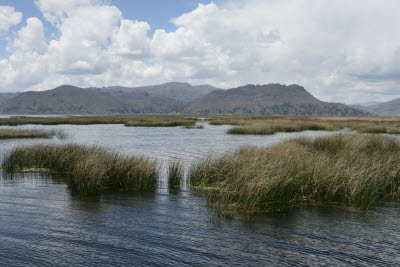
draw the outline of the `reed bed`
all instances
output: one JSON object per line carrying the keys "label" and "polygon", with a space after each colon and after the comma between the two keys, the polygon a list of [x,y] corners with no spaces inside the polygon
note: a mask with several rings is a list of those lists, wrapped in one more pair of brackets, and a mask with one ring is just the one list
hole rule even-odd
{"label": "reed bed", "polygon": [[184,177],[184,170],[183,165],[181,162],[177,161],[172,161],[174,162],[170,162],[168,168],[168,185],[170,190],[179,190],[180,188],[181,183]]}
{"label": "reed bed", "polygon": [[209,119],[211,125],[234,125],[227,133],[230,134],[247,134],[264,135],[273,134],[279,132],[297,132],[309,130],[316,130],[331,131],[344,129],[348,129],[356,131],[360,133],[369,133],[400,134],[400,117],[310,117],[290,116],[286,117],[280,116],[211,116]]}
{"label": "reed bed", "polygon": [[183,126],[183,128],[190,129],[204,129],[204,126],[202,125],[190,125],[188,126]]}
{"label": "reed bed", "polygon": [[126,126],[129,127],[175,127],[179,126],[190,127],[194,127],[196,122],[195,118],[170,117],[154,118],[150,117],[152,118],[138,118],[134,120],[131,120],[123,124]]}
{"label": "reed bed", "polygon": [[331,126],[326,124],[320,123],[315,123],[311,122],[303,123],[289,122],[283,121],[281,122],[261,123],[257,123],[249,125],[237,126],[232,128],[227,131],[228,134],[242,134],[263,135],[267,135],[274,134],[278,132],[299,132],[308,130],[317,131],[319,130],[324,131],[331,131],[335,129]]}
{"label": "reed bed", "polygon": [[183,116],[171,115],[109,115],[107,116],[80,116],[58,117],[26,117],[24,116],[8,118],[0,118],[0,125],[7,125],[11,126],[31,124],[48,125],[59,125],[63,124],[80,125],[105,124],[123,124],[127,126],[144,127],[164,127],[187,126],[194,125],[197,119],[193,118],[188,118]]}
{"label": "reed bed", "polygon": [[55,137],[62,138],[66,138],[67,136],[63,131],[55,130],[42,130],[22,129],[0,129],[0,139],[4,139],[25,138],[50,138]]}
{"label": "reed bed", "polygon": [[393,200],[400,200],[400,142],[393,138],[376,135],[344,134],[313,139],[301,138],[284,141],[269,148],[245,147],[235,154],[218,157],[211,157],[193,166],[189,172],[190,185],[194,188],[205,189],[209,205],[226,214],[237,212],[248,215],[272,212],[285,212],[289,209],[301,205],[327,205],[354,208],[365,211],[374,206],[378,201]]}
{"label": "reed bed", "polygon": [[53,173],[62,175],[68,177],[68,186],[72,191],[89,194],[97,193],[103,190],[114,189],[125,190],[152,191],[156,190],[158,177],[158,168],[156,162],[150,160],[142,157],[128,156],[123,156],[116,153],[110,152],[98,147],[87,147],[75,144],[59,145],[36,144],[36,145],[17,147],[3,157],[2,165],[2,169],[6,176],[12,177],[14,173],[27,169],[37,169],[41,170],[45,169]]}

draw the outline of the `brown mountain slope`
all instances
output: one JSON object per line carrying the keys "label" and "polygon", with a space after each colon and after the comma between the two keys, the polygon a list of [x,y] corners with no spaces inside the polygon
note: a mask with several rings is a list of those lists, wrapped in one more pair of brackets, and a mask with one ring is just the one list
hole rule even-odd
{"label": "brown mountain slope", "polygon": [[113,86],[100,88],[96,88],[92,87],[86,89],[93,90],[98,92],[115,93],[132,93],[145,92],[151,94],[163,96],[173,99],[181,101],[190,102],[209,93],[219,89],[209,85],[203,85],[193,86],[188,83],[174,82],[164,83],[164,84],[148,86],[136,87],[131,87]]}
{"label": "brown mountain slope", "polygon": [[10,99],[14,97],[15,97],[21,93],[0,93],[0,105],[1,105],[5,103]]}
{"label": "brown mountain slope", "polygon": [[198,99],[184,110],[185,113],[194,114],[226,114],[249,115],[306,115],[310,116],[314,115],[323,116],[350,116],[368,115],[368,112],[352,108],[342,104],[323,102],[314,97],[302,87],[297,85],[292,85],[288,86],[277,84],[269,84],[265,85],[249,85],[227,90],[218,90],[210,93],[205,96]]}
{"label": "brown mountain slope", "polygon": [[184,106],[181,102],[161,96],[153,95],[146,93],[119,93],[113,94],[93,91],[72,86],[64,85],[54,89],[40,92],[25,92],[7,101],[0,109],[1,112],[7,114],[141,114],[145,113],[149,114],[156,113],[175,113],[183,110]]}
{"label": "brown mountain slope", "polygon": [[377,114],[383,116],[400,116],[400,98],[398,98],[390,101],[374,105],[368,106],[364,106],[363,109],[372,113]]}

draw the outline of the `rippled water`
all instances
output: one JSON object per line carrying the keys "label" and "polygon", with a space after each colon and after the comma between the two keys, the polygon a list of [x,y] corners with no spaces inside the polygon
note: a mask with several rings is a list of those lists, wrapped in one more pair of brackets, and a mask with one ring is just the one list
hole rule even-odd
{"label": "rippled water", "polygon": [[[163,185],[157,193],[140,195],[130,192],[104,193],[98,196],[80,196],[71,194],[62,178],[53,178],[37,176],[29,176],[13,180],[0,179],[0,266],[33,265],[37,266],[72,265],[171,265],[176,266],[195,265],[395,265],[400,263],[400,208],[394,205],[379,208],[373,212],[363,213],[330,208],[303,208],[285,215],[256,217],[252,222],[244,221],[239,218],[231,220],[216,220],[211,209],[205,207],[203,199],[194,192],[184,190],[176,195],[170,194]],[[94,125],[86,126],[63,125],[59,126],[18,126],[24,128],[64,129],[70,137],[66,140],[0,140],[0,156],[16,145],[38,142],[74,142],[89,145],[100,145],[122,153],[145,155],[159,160],[161,165],[174,158],[184,160],[187,165],[210,154],[226,153],[244,145],[268,146],[283,139],[299,136],[315,136],[331,134],[323,132],[283,133],[270,136],[237,136],[224,134],[228,126],[205,126],[205,129],[161,128],[137,128],[118,125]]]}

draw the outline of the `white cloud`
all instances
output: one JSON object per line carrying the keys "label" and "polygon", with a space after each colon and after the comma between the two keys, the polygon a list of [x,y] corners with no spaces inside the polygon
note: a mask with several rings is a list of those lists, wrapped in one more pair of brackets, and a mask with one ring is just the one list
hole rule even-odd
{"label": "white cloud", "polygon": [[13,41],[8,47],[7,50],[11,52],[16,51],[31,51],[33,50],[37,52],[42,53],[46,51],[47,45],[44,36],[44,30],[42,22],[36,17],[26,19],[26,23],[27,25],[21,28],[16,35],[16,37]]}
{"label": "white cloud", "polygon": [[125,56],[134,58],[138,58],[145,57],[149,56],[150,51],[149,50],[150,40],[147,36],[147,34],[150,29],[150,25],[145,22],[135,21],[125,19],[121,20],[119,29],[114,34],[112,38],[112,43],[110,47],[110,52],[120,56]]}
{"label": "white cloud", "polygon": [[70,0],[66,1],[62,0],[35,0],[36,5],[42,13],[45,19],[50,22],[56,25],[61,24],[63,20],[69,16],[69,12],[78,8],[86,6],[96,5],[100,3],[100,0]]}
{"label": "white cloud", "polygon": [[24,26],[16,33],[14,39],[8,44],[7,49],[12,55],[7,59],[0,60],[0,78],[1,86],[4,91],[22,91],[29,88],[33,85],[40,82],[45,79],[48,73],[45,53],[47,46],[44,36],[43,27],[43,23],[37,18],[33,17],[26,20],[26,26]]}
{"label": "white cloud", "polygon": [[12,7],[8,6],[0,6],[0,32],[6,32],[8,31],[10,27],[14,26],[20,23],[22,19],[22,13],[17,11]]}
{"label": "white cloud", "polygon": [[49,66],[55,73],[63,73],[67,75],[80,74],[97,74],[105,72],[109,64],[110,58],[107,54],[106,47],[110,46],[110,39],[114,32],[118,30],[118,24],[122,17],[121,13],[116,7],[110,6],[85,6],[70,11],[68,16],[59,27],[61,35],[59,39],[51,41],[48,48]]}
{"label": "white cloud", "polygon": [[[400,7],[400,2],[396,0],[359,0],[349,1],[343,0],[329,1],[305,0],[231,1],[227,4],[219,6],[213,3],[199,6],[194,10],[171,20],[178,28],[170,33],[163,29],[156,29],[153,35],[149,36],[150,26],[147,22],[124,19],[121,10],[100,0],[37,0],[36,4],[47,20],[55,25],[58,31],[58,37],[46,43],[42,37],[43,27],[40,21],[33,19],[16,34],[9,44],[9,49],[13,54],[7,59],[0,61],[0,90],[46,89],[63,82],[84,86],[96,86],[119,85],[134,86],[175,80],[196,83],[209,83],[217,86],[232,87],[249,83],[266,83],[275,82],[300,84],[317,96],[325,100],[355,102],[400,97],[400,91],[396,91],[400,77],[400,21],[397,14]],[[21,82],[16,80],[25,69],[18,69],[16,62],[30,66],[40,62],[41,66]],[[37,40],[31,36],[40,36]]]}
{"label": "white cloud", "polygon": [[47,68],[43,59],[39,54],[35,53],[23,53],[19,52],[10,56],[9,59],[4,59],[0,61],[0,76],[1,86],[4,92],[19,91],[24,91],[36,84],[42,82],[48,73]]}

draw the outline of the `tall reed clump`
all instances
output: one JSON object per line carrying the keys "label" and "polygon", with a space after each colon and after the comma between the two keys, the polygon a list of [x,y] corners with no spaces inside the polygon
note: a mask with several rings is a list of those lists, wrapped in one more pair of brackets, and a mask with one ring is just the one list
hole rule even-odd
{"label": "tall reed clump", "polygon": [[184,169],[183,164],[179,161],[173,161],[169,163],[168,170],[168,185],[170,189],[174,190],[178,190],[180,189],[181,181],[183,180],[184,176]]}
{"label": "tall reed clump", "polygon": [[47,169],[54,173],[65,175],[68,179],[68,185],[72,191],[80,192],[89,194],[96,193],[102,190],[113,189],[148,191],[153,191],[157,188],[158,170],[156,162],[141,157],[129,156],[123,156],[116,153],[110,152],[98,147],[87,147],[75,144],[61,145],[38,144],[29,146],[16,147],[4,157],[2,164],[2,168],[7,176],[11,176],[16,172],[26,169]]}
{"label": "tall reed clump", "polygon": [[223,211],[236,211],[246,214],[253,214],[267,212],[282,212],[299,205],[326,205],[345,206],[365,210],[371,208],[377,201],[390,200],[398,200],[400,196],[400,142],[394,139],[382,136],[351,134],[345,134],[313,139],[303,138],[288,140],[269,148],[260,148],[250,147],[244,148],[233,155],[228,155],[218,158],[209,158],[192,167],[189,174],[190,183],[192,187],[207,189],[207,198],[209,205]]}
{"label": "tall reed clump", "polygon": [[66,138],[67,136],[63,131],[55,130],[45,130],[23,129],[17,129],[3,128],[5,129],[0,129],[0,139],[4,139],[25,138],[50,138],[55,137],[62,138]]}

